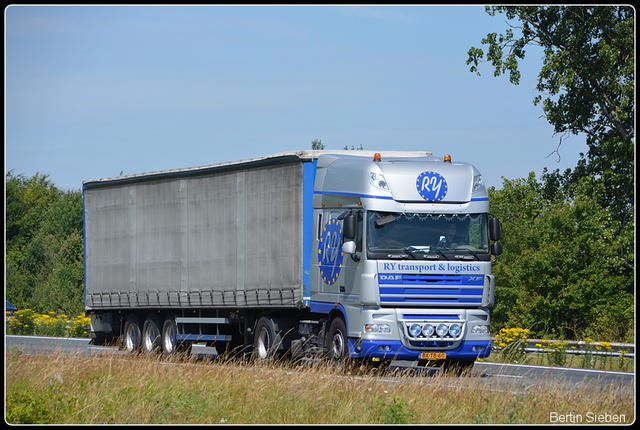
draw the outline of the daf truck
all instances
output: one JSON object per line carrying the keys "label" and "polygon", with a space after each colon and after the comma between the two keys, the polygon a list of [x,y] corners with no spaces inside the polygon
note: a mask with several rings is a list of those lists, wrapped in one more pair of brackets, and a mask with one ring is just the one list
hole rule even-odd
{"label": "daf truck", "polygon": [[219,354],[240,350],[264,361],[283,355],[324,357],[334,361],[352,361],[383,365],[397,359],[465,370],[490,353],[490,308],[494,302],[495,281],[490,267],[501,252],[499,221],[489,214],[489,197],[480,172],[469,163],[433,156],[431,152],[315,151],[289,152],[192,168],[160,171],[83,181],[86,313],[91,317],[91,339],[96,344],[117,340],[126,351],[170,355],[189,350],[195,341],[215,347]]}

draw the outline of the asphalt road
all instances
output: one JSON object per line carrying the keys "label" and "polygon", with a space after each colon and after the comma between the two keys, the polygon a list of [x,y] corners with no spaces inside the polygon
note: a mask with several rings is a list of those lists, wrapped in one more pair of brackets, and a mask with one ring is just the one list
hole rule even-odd
{"label": "asphalt road", "polygon": [[[550,386],[559,390],[570,390],[582,387],[596,391],[615,391],[621,394],[627,392],[633,395],[635,386],[635,374],[631,372],[621,372],[568,368],[482,362],[477,362],[469,375],[461,377],[447,376],[453,384],[480,382],[487,389],[516,393],[520,392],[525,393],[538,386]],[[5,340],[5,352],[16,348],[25,353],[49,354],[54,352],[71,355],[125,354],[116,347],[91,346],[88,339],[6,335]],[[417,368],[410,362],[395,361],[391,367],[412,373],[421,378],[439,374],[439,368]],[[194,344],[192,353],[200,357],[215,357],[215,349]],[[392,382],[396,379],[392,375],[380,377]]]}

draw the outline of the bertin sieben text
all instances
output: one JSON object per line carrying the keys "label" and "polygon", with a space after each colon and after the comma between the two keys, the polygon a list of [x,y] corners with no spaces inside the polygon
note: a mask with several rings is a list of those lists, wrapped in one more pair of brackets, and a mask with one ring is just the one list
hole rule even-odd
{"label": "bertin sieben text", "polygon": [[556,412],[550,412],[549,419],[551,423],[626,423],[626,416],[617,414],[602,413],[588,412],[585,414],[574,413],[560,414]]}

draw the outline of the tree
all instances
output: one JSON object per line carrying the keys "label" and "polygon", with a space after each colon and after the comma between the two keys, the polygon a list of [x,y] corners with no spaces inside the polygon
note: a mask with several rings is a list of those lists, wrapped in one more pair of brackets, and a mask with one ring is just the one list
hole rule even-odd
{"label": "tree", "polygon": [[[560,136],[560,145],[564,135],[586,133],[589,153],[575,172],[565,172],[566,180],[574,183],[586,175],[593,174],[605,185],[602,195],[597,196],[599,205],[611,208],[613,215],[621,222],[620,228],[633,220],[634,172],[634,9],[630,6],[553,6],[549,7],[529,6],[486,7],[490,16],[503,12],[508,20],[519,19],[521,26],[509,25],[504,34],[490,33],[481,42],[489,46],[486,58],[494,66],[494,77],[508,72],[512,84],[519,84],[520,76],[518,60],[524,59],[526,46],[535,45],[544,48],[544,63],[538,77],[536,90],[541,93],[534,98],[534,104],[542,107],[543,115]],[[468,52],[467,64],[471,64],[471,72],[478,72],[478,66],[486,56],[482,49],[472,47]]]}
{"label": "tree", "polygon": [[5,288],[7,299],[20,308],[30,308],[41,313],[56,312],[68,315],[79,315],[83,310],[84,271],[83,262],[83,209],[82,194],[78,191],[60,191],[46,175],[37,174],[31,178],[9,172],[5,179],[6,193],[6,241]]}
{"label": "tree", "polygon": [[530,329],[535,336],[545,336],[553,327],[568,338],[582,338],[586,336],[605,341],[633,341],[634,312],[633,251],[634,231],[630,224],[621,232],[616,232],[610,211],[600,206],[590,194],[593,188],[600,188],[604,185],[588,176],[578,182],[572,199],[561,198],[548,199],[544,188],[531,173],[527,179],[505,180],[501,190],[489,189],[491,200],[491,211],[501,218],[502,240],[505,251],[493,267],[496,280],[496,302],[491,320],[495,327],[521,327]]}
{"label": "tree", "polygon": [[325,148],[326,147],[322,144],[321,139],[315,139],[317,140],[313,140],[311,146],[313,151],[314,150],[324,150]]}

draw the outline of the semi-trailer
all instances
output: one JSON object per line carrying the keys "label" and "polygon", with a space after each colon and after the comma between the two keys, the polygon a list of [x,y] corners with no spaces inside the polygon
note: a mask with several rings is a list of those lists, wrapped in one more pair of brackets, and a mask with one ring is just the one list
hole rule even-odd
{"label": "semi-trailer", "polygon": [[99,344],[115,339],[129,352],[173,354],[190,349],[194,341],[217,347],[218,354],[240,350],[264,361],[285,354],[296,356],[324,356],[333,361],[354,360],[379,365],[394,360],[407,360],[465,369],[490,353],[490,308],[494,301],[495,282],[490,267],[501,252],[499,221],[490,215],[488,194],[480,172],[470,164],[433,156],[431,152],[361,151],[296,151],[191,168],[160,171],[83,181],[85,260],[85,309],[91,320],[91,342]]}

